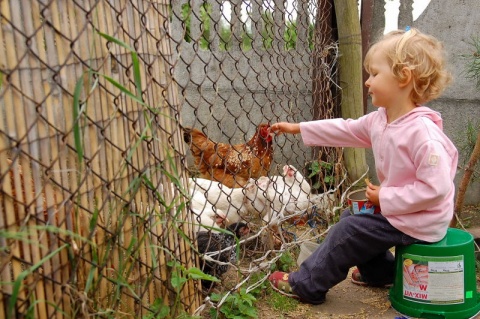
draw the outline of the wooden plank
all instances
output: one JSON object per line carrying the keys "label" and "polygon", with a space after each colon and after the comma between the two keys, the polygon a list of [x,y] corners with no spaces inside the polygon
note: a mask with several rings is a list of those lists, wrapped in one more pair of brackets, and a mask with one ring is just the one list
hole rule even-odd
{"label": "wooden plank", "polygon": [[[63,114],[64,139],[64,153],[60,160],[60,164],[62,175],[62,181],[67,192],[71,194],[75,211],[70,222],[71,231],[76,234],[85,238],[88,238],[88,230],[89,220],[84,210],[81,206],[82,200],[77,179],[81,169],[79,165],[77,152],[69,150],[68,146],[75,148],[74,135],[72,130],[74,126],[73,113],[72,109],[73,99],[69,94],[73,94],[75,86],[78,80],[83,78],[83,67],[70,51],[62,52],[57,46],[57,53],[61,59],[63,53],[66,61],[60,61],[64,63],[63,67],[59,70],[60,83],[65,91],[62,95]],[[84,11],[77,9],[75,2],[66,2],[61,0],[57,0],[57,4],[59,11],[59,27],[62,31],[62,35],[56,37],[61,38],[66,37],[66,48],[76,50],[78,49],[78,45],[87,45],[84,43],[73,42],[78,40],[79,30],[82,30],[83,25],[77,25],[77,15],[84,15]],[[89,245],[82,242],[77,242],[78,246],[76,275],[78,287],[85,287],[87,277],[91,268],[90,264],[86,261],[91,260]],[[81,49],[75,53],[80,55],[85,52]],[[81,99],[85,99],[85,95],[82,94]],[[60,38],[58,43],[63,43]]]}
{"label": "wooden plank", "polygon": [[[116,168],[114,165],[118,151],[114,146],[115,142],[123,133],[118,124],[122,122],[119,118],[121,115],[118,111],[116,98],[119,96],[113,96],[109,93],[105,92],[102,96],[102,116],[108,120],[104,122],[103,132],[104,138],[104,158],[101,158],[102,164],[102,175],[109,181],[114,181],[116,172]],[[106,19],[105,28],[101,31],[113,36],[118,36],[117,16],[115,10],[109,7],[104,8],[106,12],[105,15]],[[118,74],[120,71],[120,67],[114,56],[114,57],[110,57],[110,63],[105,66],[105,74],[111,75],[114,79],[118,80]],[[121,11],[122,7],[119,1],[115,1],[113,4],[115,8]],[[105,83],[108,92],[112,92],[114,89],[113,84]],[[103,195],[105,203],[111,200],[109,192]],[[106,40],[102,42],[102,47],[105,51],[110,52],[107,48]],[[117,46],[111,44],[110,48],[117,50]],[[110,185],[109,189],[106,190],[107,192],[111,190],[114,185]]]}
{"label": "wooden plank", "polygon": [[[30,92],[37,106],[29,111],[28,118],[32,121],[28,125],[37,129],[30,131],[30,152],[42,165],[32,162],[32,169],[36,202],[36,210],[37,223],[41,225],[45,224],[57,227],[56,213],[57,205],[54,192],[45,176],[44,169],[50,166],[51,155],[48,125],[42,121],[40,115],[44,118],[48,117],[45,102],[47,93],[50,89],[49,81],[44,81],[42,74],[45,69],[39,60],[45,62],[47,58],[41,9],[37,1],[22,1],[23,11],[24,30],[26,34],[31,35],[30,50],[34,51],[36,56],[30,55],[28,61],[30,66],[28,71],[32,80]],[[36,305],[44,316],[51,317],[60,313],[56,307],[62,294],[54,294],[54,279],[55,269],[61,268],[59,255],[57,254],[47,261],[43,263],[42,267],[44,280],[36,285],[37,297],[41,302]],[[58,248],[60,243],[57,239],[58,235],[44,231],[39,234],[39,259],[47,256],[51,250]],[[69,310],[62,307],[64,311]]]}
{"label": "wooden plank", "polygon": [[[2,186],[0,210],[0,227],[8,232],[17,232],[18,228],[16,223],[14,197],[14,191],[15,187],[13,179],[11,176],[11,155],[6,152],[0,152],[0,172],[1,176],[5,176],[2,182]],[[0,134],[0,145],[1,149],[12,149],[12,143],[16,137],[15,126],[15,119],[14,98],[11,86],[7,81],[5,76],[3,76],[2,82],[2,99],[0,103],[5,112],[2,112],[2,117],[5,116],[0,123],[0,128],[2,132],[6,132],[5,136]],[[18,267],[21,267],[18,260],[12,258],[12,256],[20,256],[20,247],[17,241],[10,240],[7,244],[2,237],[0,244],[4,247],[8,244],[10,248],[10,254],[5,256],[3,252],[0,264],[1,268],[1,280],[6,283],[13,282],[17,275],[19,274]],[[0,26],[0,55],[4,57],[5,69],[9,74],[16,67],[17,63],[15,51],[14,47],[13,29],[2,23]],[[12,285],[7,284],[2,286],[0,293],[0,305],[5,311],[0,312],[0,319],[5,319],[9,299],[13,292]],[[7,1],[0,1],[0,9],[6,20],[11,20],[10,13],[10,3]],[[21,290],[19,297],[25,298],[25,294]]]}
{"label": "wooden plank", "polygon": [[[125,133],[123,141],[126,153],[122,156],[118,157],[117,165],[123,169],[122,175],[119,180],[120,181],[119,188],[125,192],[139,176],[138,172],[143,171],[143,158],[141,154],[143,143],[139,140],[145,125],[142,109],[143,107],[133,100],[127,97],[123,97],[120,101],[120,105],[127,115],[127,119],[122,121]],[[143,84],[145,84],[144,64],[142,62],[146,48],[144,43],[141,39],[142,32],[144,32],[139,19],[139,15],[137,10],[141,10],[139,3],[135,1],[135,4],[129,2],[125,6],[125,12],[127,19],[123,19],[122,29],[124,30],[128,44],[139,52],[139,57],[141,61],[140,74]],[[129,53],[120,57],[127,69],[121,73],[119,80],[124,85],[134,94],[136,94],[136,89],[134,84],[132,60]],[[136,218],[132,218],[127,225],[133,228],[131,232],[128,227],[119,230],[124,238],[124,249],[133,238],[132,236],[140,236]],[[142,206],[143,196],[141,189],[136,192],[130,194],[126,201],[132,202],[130,207],[135,209],[135,213],[140,213],[140,207]],[[137,278],[144,275],[143,267],[137,260],[132,263],[131,278]],[[125,299],[125,295],[122,300],[126,300],[127,309],[138,310],[140,305],[132,298]],[[140,253],[136,257],[141,260],[145,257]],[[131,156],[127,165],[126,155]]]}
{"label": "wooden plank", "polygon": [[[93,294],[96,303],[100,305],[110,307],[118,302],[114,299],[115,287],[106,278],[113,278],[118,270],[118,257],[111,251],[106,251],[105,246],[106,237],[101,228],[109,229],[109,225],[114,225],[111,221],[111,215],[116,213],[116,209],[111,209],[113,200],[110,191],[115,188],[112,182],[107,186],[105,181],[111,182],[115,177],[116,168],[112,160],[115,149],[111,144],[111,137],[122,134],[122,130],[113,129],[114,132],[110,133],[119,114],[115,112],[115,102],[108,92],[115,88],[108,83],[100,76],[97,80],[108,90],[104,90],[98,85],[89,100],[88,116],[94,120],[96,124],[88,127],[89,137],[93,144],[90,164],[90,168],[92,172],[90,193],[95,199],[97,208],[99,212],[94,240],[99,246],[99,263],[107,263],[102,272],[95,273],[95,280],[99,288]],[[116,26],[116,14],[112,7],[121,11],[122,7],[116,2],[111,3],[101,2],[96,5],[95,14],[92,22],[100,32],[113,36],[118,32]],[[102,62],[94,66],[100,73],[108,75],[115,79],[117,70],[118,64],[113,64],[107,46],[107,40],[97,34],[94,38],[96,48],[95,53],[96,60]],[[116,44],[110,43],[110,48]]]}
{"label": "wooden plank", "polygon": [[[141,35],[138,40],[141,44],[138,48],[138,53],[140,61],[140,73],[142,86],[140,89],[144,93],[142,97],[148,105],[153,106],[153,90],[149,87],[150,77],[147,73],[147,66],[152,64],[152,59],[158,59],[157,50],[156,46],[153,41],[148,41],[151,37],[151,31],[156,31],[149,26],[150,21],[159,20],[159,16],[149,3],[136,0],[134,6],[144,18],[141,20],[137,20],[135,24],[131,25],[129,29],[135,28],[137,33]],[[155,136],[151,129],[151,114],[144,107],[138,103],[134,103],[135,111],[139,119],[139,134],[136,138],[141,139],[135,154],[133,165],[137,167],[137,171],[144,172],[147,168],[149,153],[146,140],[140,135],[143,134],[151,141]],[[143,291],[149,287],[145,287],[145,280],[148,280],[149,273],[146,265],[150,265],[147,253],[148,247],[148,242],[144,242],[139,246],[138,259],[136,263],[139,275],[140,281],[137,285],[138,289],[138,293],[142,298],[143,305],[147,305],[155,300],[149,300],[149,294]],[[143,220],[145,218],[144,214],[148,213],[149,201],[147,188],[143,185],[136,194],[135,201],[137,210]],[[149,239],[143,226],[143,222],[135,223],[135,227],[138,233],[138,238]],[[136,313],[143,310],[137,305]],[[140,217],[134,217],[137,221]],[[139,176],[132,176],[136,178]]]}
{"label": "wooden plank", "polygon": [[[12,22],[19,31],[14,33],[11,46],[15,48],[16,59],[19,63],[11,68],[19,68],[14,71],[15,76],[10,77],[11,83],[15,85],[16,89],[14,95],[13,105],[7,105],[15,116],[15,126],[12,126],[20,141],[19,146],[19,151],[26,154],[30,151],[28,143],[30,128],[28,121],[28,112],[30,107],[32,107],[31,98],[31,89],[28,85],[31,81],[27,70],[29,67],[27,54],[29,50],[26,43],[22,22],[22,7],[18,5],[14,5],[9,8]],[[23,158],[20,160],[16,160],[14,164],[18,172],[14,178],[14,186],[16,197],[19,201],[22,207],[18,209],[16,223],[23,226],[20,230],[26,230],[35,226],[35,222],[33,216],[35,216],[34,193],[30,162],[27,158]],[[19,278],[19,274],[26,268],[30,267],[37,262],[39,256],[38,247],[29,243],[38,243],[38,235],[36,231],[29,231],[28,241],[23,241],[18,244],[21,246],[20,253],[17,257],[22,261],[23,265],[19,264],[14,265],[14,274],[15,278]],[[23,283],[24,287],[35,287],[33,276],[27,276]],[[38,318],[45,314],[45,308],[37,307],[34,313]],[[20,113],[14,106],[22,106]],[[25,311],[24,307],[20,307],[20,311]],[[22,175],[19,170],[23,170]]]}
{"label": "wooden plank", "polygon": [[[63,24],[63,14],[58,5],[58,0],[50,2],[49,10],[45,12],[49,23],[53,26],[45,31],[45,42],[48,52],[47,57],[48,65],[58,67],[64,63],[68,55],[65,49],[70,47],[66,44],[66,40],[53,30],[62,30]],[[61,139],[55,138],[50,139],[50,149],[52,161],[50,165],[49,176],[59,186],[54,191],[58,202],[69,204],[64,200],[71,195],[68,191],[68,177],[70,173],[66,172],[66,160],[64,156],[66,150],[65,145]],[[59,106],[68,103],[69,98],[63,92],[58,82],[62,83],[62,77],[54,74],[50,74],[51,78],[46,85],[50,84],[49,95],[45,102],[47,113],[47,117],[50,122],[55,124],[55,131],[51,132],[56,136],[60,135],[59,132],[66,132],[65,128],[66,122],[65,117],[64,108]],[[55,269],[53,276],[54,282],[62,282],[70,278],[71,274],[70,261],[66,250],[60,253],[57,262],[59,268]],[[73,208],[71,204],[60,208],[56,211],[57,217],[58,227],[69,231],[73,230],[71,218],[73,217],[71,211]],[[68,313],[71,308],[71,303],[69,294],[64,292],[61,285],[54,285],[56,304]],[[64,317],[61,312],[56,312],[55,317],[59,319]],[[74,243],[73,238],[70,242]]]}
{"label": "wooden plank", "polygon": [[[124,194],[129,186],[129,182],[130,168],[126,165],[125,158],[129,152],[129,148],[135,134],[131,134],[130,124],[132,120],[132,114],[131,107],[132,101],[119,92],[115,87],[110,90],[118,94],[116,98],[118,107],[123,113],[125,117],[115,117],[115,124],[118,128],[112,127],[112,141],[117,148],[112,148],[113,154],[112,159],[113,179],[113,190],[120,194]],[[109,218],[113,225],[117,225],[116,231],[119,239],[114,248],[114,263],[118,265],[120,263],[126,267],[129,266],[129,260],[125,255],[121,245],[128,245],[131,239],[131,235],[117,227],[123,222],[119,217],[124,218],[124,213],[122,207],[117,207],[125,203],[118,202],[114,210],[109,212]],[[132,44],[125,23],[131,18],[129,15],[129,1],[118,0],[116,8],[120,8],[122,13],[119,28],[119,32],[115,36],[132,47]],[[110,49],[117,59],[121,61],[122,66],[131,65],[130,54],[126,49],[115,44],[111,44]],[[120,68],[116,80],[127,88],[128,90],[133,91],[128,77],[127,70]],[[123,294],[120,296],[121,304],[125,305],[126,309],[134,309],[134,301]],[[129,193],[126,193],[127,197],[123,199],[129,203]],[[129,73],[133,72],[130,66]],[[117,134],[117,132],[122,132],[122,134]]]}
{"label": "wooden plank", "polygon": [[[147,194],[147,200],[148,206],[147,213],[150,214],[149,220],[151,220],[148,237],[150,246],[146,248],[146,256],[148,263],[151,267],[160,263],[159,267],[155,269],[149,269],[149,274],[153,279],[148,288],[148,293],[149,301],[152,302],[158,297],[162,297],[161,281],[157,278],[165,278],[160,276],[159,268],[165,268],[165,264],[161,264],[159,254],[152,254],[152,248],[159,244],[157,238],[154,234],[157,227],[156,223],[159,223],[158,216],[157,199],[151,194]],[[165,9],[160,3],[154,3],[155,12],[159,12],[158,18],[150,15],[148,21],[151,36],[149,38],[151,43],[149,47],[149,52],[153,52],[158,45],[158,41],[165,42],[166,40],[162,31],[164,20],[163,20],[165,12],[161,10]],[[149,151],[146,161],[149,168],[149,177],[153,185],[160,185],[161,174],[156,169],[157,164],[155,156],[155,151],[160,143],[149,143],[152,147]],[[163,91],[154,80],[150,78],[150,87],[147,88],[148,98],[148,103],[155,108],[159,100],[155,97],[160,96]],[[155,55],[150,64],[150,71],[153,78],[162,75],[159,66],[159,62],[161,59],[161,55]],[[152,136],[156,136],[158,129],[154,120],[152,126],[153,129]],[[164,255],[162,250],[160,256]]]}

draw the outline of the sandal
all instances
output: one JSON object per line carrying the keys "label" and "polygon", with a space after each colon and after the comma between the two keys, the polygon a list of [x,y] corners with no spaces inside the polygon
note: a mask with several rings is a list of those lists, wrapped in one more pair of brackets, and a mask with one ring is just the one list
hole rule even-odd
{"label": "sandal", "polygon": [[365,287],[378,287],[389,288],[393,286],[393,284],[389,284],[377,285],[367,283],[362,277],[362,276],[358,268],[354,267],[356,268],[352,271],[351,278],[351,282],[357,285]]}
{"label": "sandal", "polygon": [[366,287],[368,286],[367,282],[364,281],[360,272],[357,267],[352,271],[351,278],[351,282],[357,285],[363,286]]}
{"label": "sandal", "polygon": [[268,279],[273,289],[280,293],[284,295],[295,299],[299,299],[299,296],[294,293],[289,283],[288,282],[289,273],[288,273],[276,271],[270,275]]}

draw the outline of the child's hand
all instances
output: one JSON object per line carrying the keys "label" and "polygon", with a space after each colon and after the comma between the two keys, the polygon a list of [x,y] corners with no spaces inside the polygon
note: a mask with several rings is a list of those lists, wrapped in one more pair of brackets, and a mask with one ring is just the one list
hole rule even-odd
{"label": "child's hand", "polygon": [[368,178],[364,180],[365,181],[367,185],[366,196],[367,199],[376,206],[380,206],[379,199],[380,186],[375,185],[370,182]]}
{"label": "child's hand", "polygon": [[272,124],[270,128],[270,132],[275,133],[273,134],[279,135],[283,133],[297,134],[300,133],[300,125],[297,123],[277,122],[279,123]]}

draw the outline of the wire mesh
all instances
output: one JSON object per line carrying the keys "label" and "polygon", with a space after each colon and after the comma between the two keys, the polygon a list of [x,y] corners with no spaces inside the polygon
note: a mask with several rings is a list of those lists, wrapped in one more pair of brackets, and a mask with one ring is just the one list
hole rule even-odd
{"label": "wire mesh", "polygon": [[[190,5],[186,2],[178,1],[173,6],[172,28],[177,50],[181,52],[174,70],[174,75],[182,90],[184,100],[182,107],[182,125],[202,130],[213,141],[234,144],[246,143],[254,134],[258,124],[280,121],[300,121],[324,118],[332,118],[337,115],[338,93],[336,66],[338,52],[335,38],[333,5],[331,1],[293,1],[287,8],[283,1],[222,1],[194,2]],[[295,165],[303,174],[307,162],[318,157],[321,152],[325,160],[332,151],[315,149],[313,154],[296,138],[281,136],[275,140],[274,164],[270,172],[279,173],[284,163]],[[193,161],[189,152],[188,162],[194,172]]]}
{"label": "wire mesh", "polygon": [[[325,230],[333,221],[335,213],[342,207],[346,187],[341,148],[306,148],[298,137],[283,135],[274,137],[272,141],[262,133],[263,125],[280,121],[297,122],[338,117],[339,93],[337,70],[338,50],[332,1],[217,1],[193,2],[183,1],[175,2],[172,7],[172,28],[176,51],[180,52],[174,71],[174,77],[181,89],[183,99],[181,117],[185,141],[188,147],[186,164],[190,178],[190,193],[200,199],[190,203],[194,217],[200,224],[205,222],[205,215],[227,216],[223,223],[209,219],[208,226],[219,227],[240,222],[246,223],[253,230],[249,236],[240,238],[242,256],[229,264],[233,273],[222,274],[221,288],[226,294],[221,300],[213,303],[207,297],[205,305],[219,307],[227,300],[228,294],[245,285],[249,292],[266,279],[272,266],[279,263],[283,252],[297,253],[301,243],[306,240],[321,240]],[[206,264],[216,258],[221,265],[228,260],[210,251],[217,241],[215,232],[212,241],[199,247]],[[294,181],[285,177],[289,166],[294,170]],[[234,247],[223,245],[228,250]]]}
{"label": "wire mesh", "polygon": [[[292,208],[279,187],[286,180],[279,177],[268,195],[261,176],[255,176],[254,182],[235,189],[235,199],[224,184],[216,195],[228,197],[210,203],[202,196],[196,206],[192,194],[206,195],[187,179],[199,176],[199,168],[184,135],[186,127],[199,129],[212,140],[230,145],[243,145],[250,140],[261,123],[332,118],[337,115],[338,93],[336,66],[338,54],[332,0],[307,1],[166,1],[117,0],[89,1],[33,0],[11,1],[0,1],[0,50],[5,58],[1,64],[0,178],[1,182],[0,229],[1,318],[29,316],[37,318],[85,317],[101,313],[104,317],[169,315],[175,317],[183,312],[200,313],[206,305],[218,307],[241,285],[253,289],[266,278],[271,265],[278,262],[283,252],[297,249],[300,242],[324,235],[320,223],[331,223],[332,213],[341,206],[340,189],[344,180],[341,150],[330,148],[305,148],[298,138],[282,135],[273,139],[270,164],[262,164],[270,182],[281,175],[286,164],[294,167],[305,179],[315,199],[309,198],[306,209]],[[206,255],[197,254],[196,231],[202,229],[212,235],[208,227],[198,225],[209,211],[216,213],[223,208],[231,220],[248,205],[238,222],[247,222],[252,232],[241,241],[241,256],[221,261],[238,275],[224,278],[220,286],[227,294],[215,304],[199,295],[200,281],[190,279],[192,267],[201,267]],[[302,228],[292,222],[296,215],[308,223]],[[321,197],[328,188],[335,196]],[[221,254],[212,251],[209,255],[212,260]],[[260,279],[252,282],[252,275],[261,273]],[[234,247],[224,245],[221,249],[228,251]]]}

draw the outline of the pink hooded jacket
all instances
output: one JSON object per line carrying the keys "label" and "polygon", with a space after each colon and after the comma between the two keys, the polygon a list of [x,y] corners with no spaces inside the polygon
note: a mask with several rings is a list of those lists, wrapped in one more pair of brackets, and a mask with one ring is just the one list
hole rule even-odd
{"label": "pink hooded jacket", "polygon": [[453,216],[455,187],[454,182],[458,159],[457,149],[443,132],[441,115],[426,106],[420,106],[388,125],[385,108],[381,108],[357,119],[332,119],[300,123],[301,136],[305,145],[373,148],[377,176],[381,186],[379,198],[382,214],[397,229],[415,238],[429,242],[440,241],[445,235],[450,222]]}

